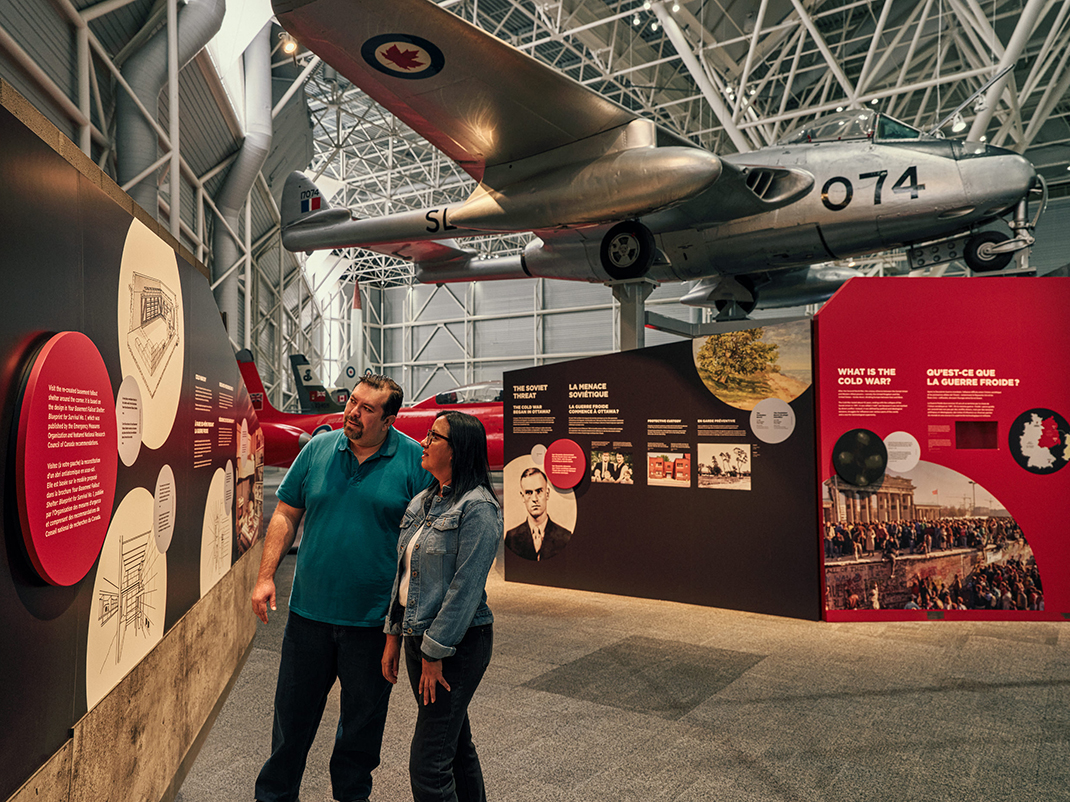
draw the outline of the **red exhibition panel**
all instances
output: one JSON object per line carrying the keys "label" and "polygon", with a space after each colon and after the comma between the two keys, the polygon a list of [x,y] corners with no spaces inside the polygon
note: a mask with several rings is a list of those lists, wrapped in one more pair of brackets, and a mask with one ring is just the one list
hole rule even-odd
{"label": "red exhibition panel", "polygon": [[53,585],[70,586],[84,578],[96,560],[106,536],[115,493],[118,456],[115,405],[108,370],[95,344],[84,333],[67,331],[52,336],[35,357],[21,398],[17,445],[17,494],[23,536],[30,559],[41,578]]}
{"label": "red exhibition panel", "polygon": [[1066,421],[1070,418],[1070,278],[925,278],[870,278],[848,282],[815,317],[818,382],[819,468],[823,505],[824,603],[828,620],[886,620],[890,618],[1063,618],[1070,610],[1070,546],[1066,539],[1070,508],[1070,432]]}

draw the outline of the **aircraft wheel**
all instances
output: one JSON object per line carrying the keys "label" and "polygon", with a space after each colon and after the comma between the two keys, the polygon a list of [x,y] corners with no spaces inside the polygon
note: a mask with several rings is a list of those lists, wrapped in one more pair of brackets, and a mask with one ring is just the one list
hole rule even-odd
{"label": "aircraft wheel", "polygon": [[615,280],[625,280],[639,278],[646,274],[652,264],[655,253],[654,237],[648,228],[636,221],[624,221],[612,227],[603,238],[600,250],[601,263],[607,274]]}
{"label": "aircraft wheel", "polygon": [[964,249],[964,258],[967,265],[973,272],[991,272],[1004,269],[1013,258],[1013,253],[1000,253],[991,251],[991,246],[1007,241],[1010,237],[1005,233],[998,231],[984,231],[972,237],[968,240]]}

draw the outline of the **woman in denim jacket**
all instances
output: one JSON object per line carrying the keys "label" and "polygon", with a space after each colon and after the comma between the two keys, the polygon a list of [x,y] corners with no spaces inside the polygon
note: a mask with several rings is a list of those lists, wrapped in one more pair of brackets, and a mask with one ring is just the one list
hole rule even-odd
{"label": "woman in denim jacket", "polygon": [[424,440],[422,466],[434,476],[429,488],[413,498],[404,515],[398,547],[398,566],[385,627],[387,639],[382,662],[384,678],[396,684],[403,644],[407,671],[419,709],[410,752],[410,782],[415,802],[445,801],[484,802],[486,798],[479,760],[472,740],[467,708],[491,659],[493,617],[486,602],[485,583],[503,534],[502,511],[490,484],[485,430],[479,420],[462,412],[441,412]]}

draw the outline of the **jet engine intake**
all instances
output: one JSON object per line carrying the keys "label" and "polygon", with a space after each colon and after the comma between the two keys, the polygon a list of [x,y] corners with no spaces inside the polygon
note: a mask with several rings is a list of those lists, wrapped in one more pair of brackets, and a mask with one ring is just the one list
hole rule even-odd
{"label": "jet engine intake", "polygon": [[747,186],[759,200],[766,204],[779,206],[803,196],[809,192],[815,182],[812,175],[803,171],[763,166],[746,166],[742,168]]}

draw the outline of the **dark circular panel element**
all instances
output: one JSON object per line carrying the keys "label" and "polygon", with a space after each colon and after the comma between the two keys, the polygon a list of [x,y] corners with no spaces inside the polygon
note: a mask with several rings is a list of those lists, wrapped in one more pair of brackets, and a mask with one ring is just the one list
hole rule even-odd
{"label": "dark circular panel element", "polygon": [[875,433],[866,429],[853,429],[843,434],[836,442],[833,452],[833,467],[840,479],[851,485],[859,487],[868,487],[877,483],[883,478],[888,463],[888,453],[882,439]]}
{"label": "dark circular panel element", "polygon": [[371,67],[389,76],[409,80],[431,78],[443,69],[445,61],[443,53],[435,44],[423,38],[407,34],[397,33],[376,36],[367,40],[361,47],[361,55]]}
{"label": "dark circular panel element", "polygon": [[1021,413],[1011,425],[1008,435],[1009,450],[1018,465],[1031,473],[1042,475],[1054,473],[1062,469],[1070,458],[1070,425],[1064,417],[1055,411],[1044,408],[1034,408]]}

